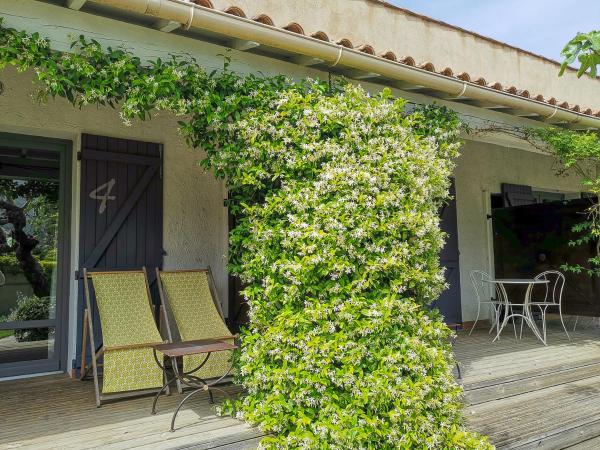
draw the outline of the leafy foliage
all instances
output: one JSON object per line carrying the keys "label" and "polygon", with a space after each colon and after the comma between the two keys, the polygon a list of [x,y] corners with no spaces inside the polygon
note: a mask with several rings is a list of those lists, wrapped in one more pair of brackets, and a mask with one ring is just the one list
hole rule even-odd
{"label": "leafy foliage", "polygon": [[[28,231],[38,242],[32,251],[39,258],[55,259],[55,253],[58,222],[58,205],[59,185],[55,182],[43,180],[0,179],[0,198],[22,208],[26,218],[26,227]],[[5,235],[10,236],[12,225],[10,222],[2,226]],[[14,253],[14,243],[4,248],[4,253]]]}
{"label": "leafy foliage", "polygon": [[124,50],[102,49],[98,43],[80,38],[69,55],[57,53],[39,36],[0,28],[0,64],[13,64],[23,71],[34,66],[42,83],[41,98],[60,96],[81,107],[87,104],[119,105],[123,121],[149,118],[153,110],[164,109],[183,117],[178,126],[190,145],[206,152],[202,165],[227,182],[230,209],[239,220],[231,235],[230,269],[247,283],[244,293],[250,304],[251,325],[242,335],[239,375],[248,392],[240,403],[225,407],[273,435],[262,441],[261,448],[312,448],[319,449],[386,448],[491,449],[486,439],[464,430],[461,415],[461,390],[452,377],[451,332],[428,306],[445,287],[438,256],[445,237],[439,228],[438,208],[447,200],[449,179],[458,150],[459,121],[453,113],[439,107],[425,107],[408,114],[402,100],[393,100],[387,90],[374,98],[360,88],[343,83],[330,84],[308,80],[296,84],[282,77],[240,76],[229,70],[227,59],[223,71],[207,73],[193,61],[176,57],[144,63]]}
{"label": "leafy foliage", "polygon": [[[3,255],[0,255],[0,270],[5,274],[11,274],[13,275],[22,274],[22,270],[21,266],[19,262],[15,256],[11,254],[7,254]],[[54,270],[56,270],[56,259],[48,259],[46,260],[41,260],[39,261],[45,276],[49,281],[52,276]]]}
{"label": "leafy foliage", "polygon": [[598,76],[598,67],[600,64],[600,30],[596,30],[588,33],[579,33],[570,41],[566,45],[561,52],[564,59],[560,69],[559,75],[562,75],[568,66],[577,60],[580,65],[576,76],[580,77],[587,72],[593,77]]}
{"label": "leafy foliage", "polygon": [[591,276],[600,276],[600,205],[597,201],[600,197],[600,175],[597,170],[600,159],[600,136],[595,132],[579,132],[556,128],[542,128],[529,131],[531,134],[546,143],[557,157],[564,171],[574,171],[582,180],[584,190],[590,194],[591,205],[587,211],[587,219],[573,226],[572,231],[578,234],[578,238],[568,242],[572,246],[588,245],[593,242],[596,246],[596,255],[588,259],[588,266],[566,262],[561,269],[574,273],[580,273],[584,272]]}
{"label": "leafy foliage", "polygon": [[[49,297],[40,298],[35,296],[25,296],[19,292],[16,307],[10,314],[9,321],[18,321],[41,320],[48,319],[51,313],[50,308],[51,302]],[[26,342],[44,340],[48,339],[49,333],[49,328],[33,328],[31,329],[14,329],[14,336],[18,342]]]}

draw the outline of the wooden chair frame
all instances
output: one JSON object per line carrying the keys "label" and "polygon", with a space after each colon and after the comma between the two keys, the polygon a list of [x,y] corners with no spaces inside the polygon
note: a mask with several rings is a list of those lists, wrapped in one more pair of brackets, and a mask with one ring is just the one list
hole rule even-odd
{"label": "wooden chair frame", "polygon": [[[214,280],[210,266],[205,269],[185,269],[161,270],[157,267],[155,268],[157,283],[161,305],[165,309],[164,314],[167,316],[166,308],[170,308],[168,296],[164,290],[160,276],[161,273],[207,273],[208,282],[209,288],[213,302],[222,320],[225,324],[225,319],[218,295],[215,285]],[[236,333],[235,335],[221,336],[216,336],[212,338],[219,340],[236,339],[240,336]],[[172,334],[168,318],[165,322],[169,338],[172,343]],[[183,389],[178,379],[177,384],[178,393],[182,393]]]}
{"label": "wooden chair frame", "polygon": [[[86,268],[83,268],[84,285],[84,295],[86,303],[83,319],[81,361],[80,380],[84,380],[91,368],[87,364],[87,345],[89,340],[91,359],[91,367],[93,375],[96,400],[96,406],[100,407],[103,401],[155,393],[161,388],[132,391],[114,394],[101,394],[99,386],[98,367],[102,365],[97,362],[106,351],[139,348],[151,348],[155,345],[163,342],[142,343],[136,344],[112,346],[108,347],[103,345],[97,352],[95,342],[92,307],[91,294],[89,283],[93,276],[97,274],[103,275],[110,274],[143,274],[145,282],[147,296],[151,313],[155,318],[154,306],[150,292],[146,268],[144,266],[141,270],[113,271],[102,271],[88,272]],[[161,304],[159,308],[159,320],[162,319],[165,325],[168,342],[172,342],[171,333],[167,315],[163,304],[161,294]],[[157,327],[160,335],[160,321]],[[171,394],[167,386],[167,395]]]}

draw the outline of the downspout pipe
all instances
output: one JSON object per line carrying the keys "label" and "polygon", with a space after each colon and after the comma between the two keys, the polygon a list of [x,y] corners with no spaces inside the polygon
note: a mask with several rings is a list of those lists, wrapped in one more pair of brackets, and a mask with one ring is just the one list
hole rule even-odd
{"label": "downspout pipe", "polygon": [[376,73],[388,78],[420,86],[445,93],[452,97],[463,97],[536,114],[544,118],[590,128],[600,128],[600,119],[532,99],[526,99],[515,95],[474,84],[393,61],[387,60],[335,44],[267,25],[181,0],[91,0],[97,3],[133,12],[180,23],[186,28],[197,28],[228,36],[235,39],[258,42],[259,44],[323,60],[332,67],[340,66],[361,71]]}

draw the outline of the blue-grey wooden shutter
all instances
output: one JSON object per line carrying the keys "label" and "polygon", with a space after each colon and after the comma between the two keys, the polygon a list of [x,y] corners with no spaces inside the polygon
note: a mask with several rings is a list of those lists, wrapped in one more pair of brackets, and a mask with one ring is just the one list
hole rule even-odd
{"label": "blue-grey wooden shutter", "polygon": [[[151,285],[154,281],[154,267],[162,268],[163,252],[162,244],[163,239],[162,149],[161,144],[83,134],[80,154],[81,169],[79,259],[79,276],[83,267],[91,271],[138,269],[147,266]],[[84,308],[82,282],[80,279],[79,300],[79,325]]]}

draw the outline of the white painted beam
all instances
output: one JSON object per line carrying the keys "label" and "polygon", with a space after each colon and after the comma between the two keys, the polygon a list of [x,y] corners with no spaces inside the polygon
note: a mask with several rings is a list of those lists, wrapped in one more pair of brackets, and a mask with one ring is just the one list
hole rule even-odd
{"label": "white painted beam", "polygon": [[168,33],[173,31],[181,27],[182,24],[178,22],[174,21],[166,20],[160,20],[155,23],[154,28],[161,31]]}
{"label": "white painted beam", "polygon": [[414,91],[420,91],[428,89],[424,86],[416,84],[403,82],[395,82],[394,81],[393,86],[398,89],[409,92]]}
{"label": "white painted beam", "polygon": [[87,0],[66,0],[66,6],[71,9],[75,10],[79,10],[83,7]]}
{"label": "white painted beam", "polygon": [[234,39],[236,40],[231,41],[229,45],[231,48],[240,51],[246,51],[260,46],[260,44],[259,43],[254,41],[244,40]]}
{"label": "white painted beam", "polygon": [[378,78],[382,75],[381,74],[374,72],[369,72],[357,70],[353,70],[349,71],[344,72],[347,77],[350,78],[357,80],[366,80],[371,79]]}
{"label": "white painted beam", "polygon": [[500,109],[501,112],[519,117],[526,117],[531,118],[540,117],[540,114],[533,112],[529,112],[524,110],[511,108],[504,108]]}
{"label": "white painted beam", "polygon": [[306,67],[318,65],[324,63],[325,61],[319,58],[309,57],[310,56],[299,55],[299,56],[292,57],[290,61],[294,63],[302,66],[306,66]]}

